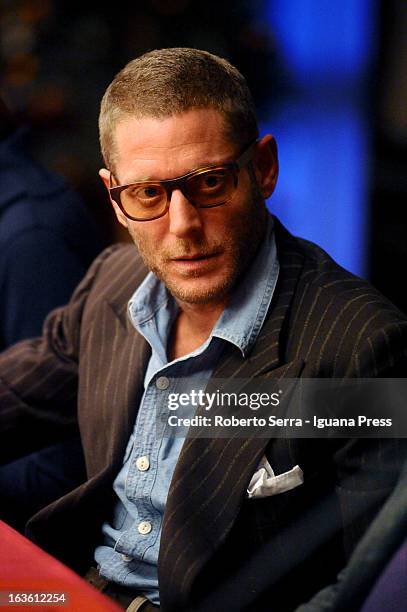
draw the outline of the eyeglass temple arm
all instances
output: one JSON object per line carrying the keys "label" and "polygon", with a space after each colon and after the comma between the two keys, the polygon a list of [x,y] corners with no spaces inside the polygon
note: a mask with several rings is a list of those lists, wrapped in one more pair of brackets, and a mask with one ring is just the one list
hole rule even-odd
{"label": "eyeglass temple arm", "polygon": [[116,178],[111,170],[109,170],[109,189],[111,189],[115,187],[115,185],[113,185],[113,177],[116,181]]}
{"label": "eyeglass temple arm", "polygon": [[253,151],[259,140],[257,139],[253,141],[236,161],[237,167],[241,168],[251,161],[253,155]]}

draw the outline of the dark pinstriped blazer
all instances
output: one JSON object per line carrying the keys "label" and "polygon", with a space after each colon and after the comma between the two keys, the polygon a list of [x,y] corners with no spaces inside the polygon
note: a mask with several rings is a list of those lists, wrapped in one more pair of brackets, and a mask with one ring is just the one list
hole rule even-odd
{"label": "dark pinstriped blazer", "polygon": [[[175,470],[164,517],[158,567],[162,610],[291,610],[330,582],[395,484],[400,462],[398,441],[279,439],[186,439]],[[48,430],[70,428],[78,421],[86,459],[88,481],[38,513],[28,524],[27,534],[44,548],[81,572],[91,564],[94,547],[100,540],[101,523],[109,516],[113,502],[112,482],[121,465],[141,397],[149,347],[127,320],[127,301],[147,273],[132,245],[110,247],[95,261],[67,307],[54,311],[47,320],[42,338],[21,343],[0,356],[0,396],[3,455],[13,451],[23,430],[35,438]],[[401,313],[368,284],[344,271],[316,246],[294,238],[276,220],[276,237],[281,273],[265,324],[250,355],[245,360],[235,346],[228,346],[213,374],[218,378],[294,377],[405,376],[407,357],[407,321]],[[264,452],[277,475],[299,464],[304,471],[304,484],[288,492],[260,500],[245,500],[245,489]]]}

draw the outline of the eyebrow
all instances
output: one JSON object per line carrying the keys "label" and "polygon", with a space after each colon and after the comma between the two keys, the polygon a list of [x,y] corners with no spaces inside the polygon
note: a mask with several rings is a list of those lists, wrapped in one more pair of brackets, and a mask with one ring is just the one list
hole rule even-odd
{"label": "eyebrow", "polygon": [[[215,167],[220,167],[234,162],[233,158],[228,160],[223,160],[215,162],[213,161],[206,163],[201,164],[177,176],[172,179],[164,179],[154,178],[150,176],[147,176],[143,178],[131,179],[125,182],[121,183],[117,186],[124,185],[129,185],[137,183],[149,182],[154,183],[158,183],[169,180],[174,180],[178,178],[202,169],[210,168]],[[112,173],[115,178],[117,177]]]}

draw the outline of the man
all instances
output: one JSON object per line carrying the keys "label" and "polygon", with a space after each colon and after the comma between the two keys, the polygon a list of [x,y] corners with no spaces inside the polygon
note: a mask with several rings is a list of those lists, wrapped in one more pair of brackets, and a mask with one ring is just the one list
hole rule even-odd
{"label": "man", "polygon": [[407,602],[406,561],[407,547],[407,465],[405,465],[395,488],[357,545],[344,571],[340,573],[334,588],[328,587],[319,592],[310,602],[300,607],[296,612],[319,612],[323,610],[337,611],[344,610],[360,610],[364,612],[381,612],[388,609],[388,602],[391,601],[391,610],[397,612],[405,611]]}
{"label": "man", "polygon": [[65,304],[92,261],[102,249],[104,244],[79,197],[70,189],[62,178],[50,172],[34,161],[27,151],[27,134],[24,128],[19,127],[0,98],[0,173],[2,189],[0,195],[0,285],[1,289],[0,310],[0,351],[22,339],[40,335],[45,316],[55,307]]}
{"label": "man", "polygon": [[[28,153],[26,130],[19,126],[0,98],[0,351],[23,339],[40,335],[45,317],[53,308],[65,304],[92,261],[102,249],[104,244],[82,201],[67,185],[63,179],[40,166]],[[28,431],[20,431],[20,438],[24,437],[24,452],[38,451],[0,468],[0,517],[21,528],[34,512],[69,490],[83,479],[84,467],[79,437],[75,429],[63,443],[37,451],[45,443],[58,441],[49,434],[32,439]],[[26,480],[36,482],[24,504],[13,503]]]}
{"label": "man", "polygon": [[[291,610],[334,581],[360,536],[395,485],[402,460],[397,441],[345,439],[325,440],[256,437],[203,439],[189,434],[186,440],[166,435],[161,425],[170,393],[190,392],[197,383],[210,386],[214,379],[279,380],[302,377],[405,376],[407,320],[366,282],[345,272],[314,244],[294,238],[266,211],[264,200],[273,193],[278,173],[276,145],[270,134],[259,139],[253,103],[242,75],[226,61],[205,52],[189,49],[170,49],[150,52],[128,64],[115,78],[103,98],[100,117],[100,137],[106,168],[100,171],[119,221],[129,230],[141,257],[129,246],[113,246],[94,262],[68,306],[50,315],[43,337],[17,346],[0,357],[0,398],[5,432],[3,452],[14,443],[20,427],[30,427],[33,436],[44,420],[62,428],[76,420],[76,406],[89,479],[80,487],[39,512],[27,525],[28,536],[87,577],[131,609],[194,610]],[[257,478],[264,478],[272,494],[256,497]]]}

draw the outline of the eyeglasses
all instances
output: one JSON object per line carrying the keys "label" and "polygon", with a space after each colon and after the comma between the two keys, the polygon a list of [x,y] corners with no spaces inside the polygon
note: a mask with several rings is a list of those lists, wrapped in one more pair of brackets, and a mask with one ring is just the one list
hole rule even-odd
{"label": "eyeglasses", "polygon": [[179,189],[192,205],[198,208],[210,208],[220,206],[230,201],[237,187],[239,170],[252,160],[255,142],[251,143],[235,161],[217,165],[210,165],[192,171],[177,178],[159,181],[141,181],[126,185],[112,186],[112,172],[110,176],[110,185],[109,190],[111,198],[116,202],[125,216],[131,220],[140,221],[147,221],[157,219],[165,215],[168,211],[173,190]]}

